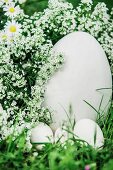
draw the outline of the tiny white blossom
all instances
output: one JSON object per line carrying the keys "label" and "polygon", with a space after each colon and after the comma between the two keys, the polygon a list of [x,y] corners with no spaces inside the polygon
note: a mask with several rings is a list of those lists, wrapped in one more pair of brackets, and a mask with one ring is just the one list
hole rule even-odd
{"label": "tiny white blossom", "polygon": [[18,0],[19,3],[22,4],[26,2],[26,0]]}
{"label": "tiny white blossom", "polygon": [[81,0],[82,3],[86,3],[87,4],[91,3],[92,4],[93,3],[92,0]]}

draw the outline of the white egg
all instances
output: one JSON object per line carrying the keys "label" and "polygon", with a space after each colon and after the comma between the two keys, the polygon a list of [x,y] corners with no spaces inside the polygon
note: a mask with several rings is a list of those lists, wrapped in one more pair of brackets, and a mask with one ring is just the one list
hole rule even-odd
{"label": "white egg", "polygon": [[32,129],[31,134],[31,142],[35,144],[37,144],[36,147],[36,148],[40,150],[41,149],[43,148],[44,144],[49,143],[53,143],[53,133],[50,127],[47,125],[41,122],[36,127]]}
{"label": "white egg", "polygon": [[103,133],[98,124],[93,121],[89,119],[83,119],[79,121],[75,124],[74,131],[75,136],[76,134],[75,138],[83,140],[87,142],[87,143],[95,148],[99,148],[103,146],[104,142],[104,138]]}
{"label": "white egg", "polygon": [[67,141],[69,137],[69,135],[67,131],[65,130],[67,129],[58,128],[55,132],[55,137],[54,135],[55,143],[60,142],[61,143],[65,143],[65,141]]}
{"label": "white egg", "polygon": [[4,112],[3,111],[2,105],[0,103],[0,113]]}
{"label": "white egg", "polygon": [[[63,53],[65,62],[61,69],[54,74],[52,78],[48,81],[47,86],[45,93],[45,106],[49,107],[53,114],[53,121],[52,128],[57,129],[64,121],[68,121],[67,114],[69,109],[69,105],[71,104],[76,121],[84,118],[88,118],[96,121],[97,116],[97,112],[92,108],[94,107],[98,112],[99,108],[100,108],[100,112],[105,114],[108,110],[110,104],[110,100],[112,95],[112,78],[109,64],[106,56],[104,51],[101,46],[94,37],[87,33],[83,32],[74,32],[69,34],[56,43],[53,49],[54,53]],[[101,103],[101,107],[100,107],[100,103]]]}

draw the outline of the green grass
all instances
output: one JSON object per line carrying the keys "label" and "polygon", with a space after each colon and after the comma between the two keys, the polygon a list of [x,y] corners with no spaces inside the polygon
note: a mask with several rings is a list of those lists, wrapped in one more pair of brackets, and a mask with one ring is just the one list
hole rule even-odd
{"label": "green grass", "polygon": [[[73,138],[66,142],[64,146],[63,147],[60,143],[54,144],[48,144],[42,149],[44,150],[38,151],[36,150],[35,145],[33,146],[32,150],[28,151],[27,152],[25,148],[26,136],[26,132],[24,132],[18,137],[13,142],[13,136],[9,136],[8,140],[1,141],[0,146],[0,170],[84,170],[86,165],[90,166],[90,170],[113,170],[113,110],[111,109],[109,113],[106,118],[102,122],[102,119],[97,121],[98,122],[104,134],[105,139],[105,143],[102,150],[96,150],[89,146],[81,145],[79,141],[78,141]],[[74,142],[72,145],[70,141]]]}

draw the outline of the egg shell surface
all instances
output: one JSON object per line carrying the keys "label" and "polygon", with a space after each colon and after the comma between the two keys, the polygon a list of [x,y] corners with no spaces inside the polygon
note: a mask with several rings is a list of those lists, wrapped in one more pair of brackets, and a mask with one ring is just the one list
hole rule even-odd
{"label": "egg shell surface", "polygon": [[3,111],[2,105],[0,103],[0,113],[4,112]]}
{"label": "egg shell surface", "polygon": [[[96,39],[88,33],[84,32],[74,32],[67,35],[57,42],[53,48],[54,53],[57,54],[62,53],[65,61],[61,69],[58,70],[51,78],[48,82],[46,87],[45,94],[45,101],[44,105],[50,109],[52,113],[53,123],[51,126],[53,130],[56,130],[57,128],[62,126],[63,121],[68,121],[67,114],[69,111],[69,107],[71,104],[73,111],[73,117],[77,121],[84,118],[88,118],[95,121],[97,117],[97,112],[93,109],[94,107],[97,111],[99,110],[101,114],[106,115],[107,112],[110,105],[110,101],[112,94],[112,78],[109,64],[105,53],[103,49]],[[99,106],[101,102],[101,107]]]}
{"label": "egg shell surface", "polygon": [[36,125],[36,127],[32,129],[31,134],[31,142],[33,143],[37,143],[41,144],[46,143],[52,143],[53,141],[53,133],[50,127],[47,125],[43,123],[39,123],[37,127]]}
{"label": "egg shell surface", "polygon": [[103,146],[104,142],[104,138],[103,133],[98,124],[93,121],[89,119],[83,119],[79,121],[75,124],[74,131],[75,136],[76,134],[75,138],[83,140],[87,142],[87,143],[95,148],[99,148]]}

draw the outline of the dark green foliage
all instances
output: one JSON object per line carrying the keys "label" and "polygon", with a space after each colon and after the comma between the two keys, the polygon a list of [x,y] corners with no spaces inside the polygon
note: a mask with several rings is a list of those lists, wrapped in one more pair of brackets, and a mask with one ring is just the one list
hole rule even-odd
{"label": "dark green foliage", "polygon": [[31,15],[35,12],[43,11],[47,6],[48,5],[48,1],[46,0],[27,0],[23,7],[25,12],[25,13]]}
{"label": "dark green foliage", "polygon": [[4,23],[6,22],[7,18],[3,13],[3,11],[0,7],[0,30],[3,29]]}

